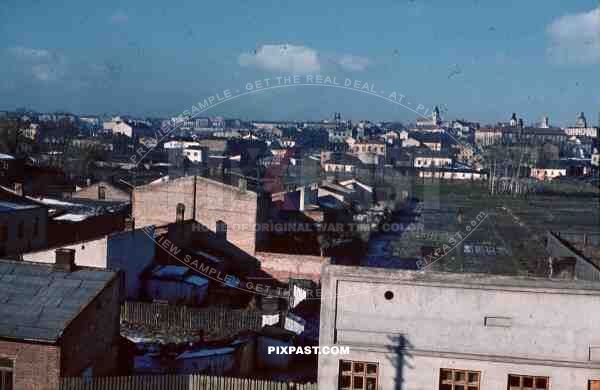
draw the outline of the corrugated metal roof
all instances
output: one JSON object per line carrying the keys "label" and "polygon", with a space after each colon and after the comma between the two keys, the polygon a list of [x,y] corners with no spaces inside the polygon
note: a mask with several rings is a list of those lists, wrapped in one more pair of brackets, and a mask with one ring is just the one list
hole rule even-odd
{"label": "corrugated metal roof", "polygon": [[0,337],[43,342],[56,342],[69,322],[77,316],[106,286],[115,276],[116,272],[104,270],[78,269],[70,273],[57,271],[50,265],[0,260]]}

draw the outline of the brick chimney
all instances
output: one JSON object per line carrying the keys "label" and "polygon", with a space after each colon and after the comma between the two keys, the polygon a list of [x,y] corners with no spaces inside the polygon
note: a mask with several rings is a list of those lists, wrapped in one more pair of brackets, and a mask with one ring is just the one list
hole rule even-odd
{"label": "brick chimney", "polygon": [[55,252],[55,262],[54,267],[57,271],[70,272],[74,271],[76,267],[75,264],[75,250],[66,248],[58,248]]}

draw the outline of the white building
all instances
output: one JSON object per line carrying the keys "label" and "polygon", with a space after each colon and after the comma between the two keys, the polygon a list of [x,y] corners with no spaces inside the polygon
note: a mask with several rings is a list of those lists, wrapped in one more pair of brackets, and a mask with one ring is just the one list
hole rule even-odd
{"label": "white building", "polygon": [[128,137],[131,138],[133,137],[133,127],[124,122],[121,122],[113,126],[112,131],[113,135],[116,134],[120,134]]}
{"label": "white building", "polygon": [[206,148],[198,147],[190,147],[188,148],[184,148],[182,151],[183,155],[188,158],[191,162],[198,163],[200,163],[206,161]]}
{"label": "white building", "polygon": [[552,389],[558,390],[597,389],[600,384],[600,335],[597,330],[600,319],[600,283],[580,280],[556,280],[483,274],[460,274],[409,271],[328,265],[322,271],[320,346],[349,347],[349,355],[319,354],[318,388],[347,390],[355,389],[392,390],[434,389],[449,390]]}
{"label": "white building", "polygon": [[165,142],[163,147],[166,149],[183,149],[192,147],[196,146],[200,146],[200,142],[190,141],[173,140]]}

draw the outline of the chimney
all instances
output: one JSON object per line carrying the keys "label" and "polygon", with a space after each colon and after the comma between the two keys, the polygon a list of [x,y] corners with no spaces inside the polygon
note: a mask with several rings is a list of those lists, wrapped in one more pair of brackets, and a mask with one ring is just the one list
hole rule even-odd
{"label": "chimney", "polygon": [[72,272],[75,268],[75,250],[66,248],[60,248],[55,250],[55,261],[54,268],[59,271],[68,272]]}
{"label": "chimney", "polygon": [[241,193],[245,193],[247,189],[247,180],[244,178],[239,178],[238,183],[238,188]]}
{"label": "chimney", "polygon": [[24,194],[23,183],[15,183],[14,186],[14,190],[16,194],[20,196],[24,196]]}

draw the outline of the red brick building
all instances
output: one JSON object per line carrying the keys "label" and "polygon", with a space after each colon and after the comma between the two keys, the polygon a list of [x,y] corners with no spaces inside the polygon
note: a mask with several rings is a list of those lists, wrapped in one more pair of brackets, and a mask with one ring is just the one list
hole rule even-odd
{"label": "red brick building", "polygon": [[117,367],[119,331],[120,273],[98,269],[74,267],[74,250],[57,250],[57,262],[51,265],[24,262],[0,261],[0,351],[0,388],[26,390],[53,390],[58,388],[61,376],[102,376],[115,374]]}

